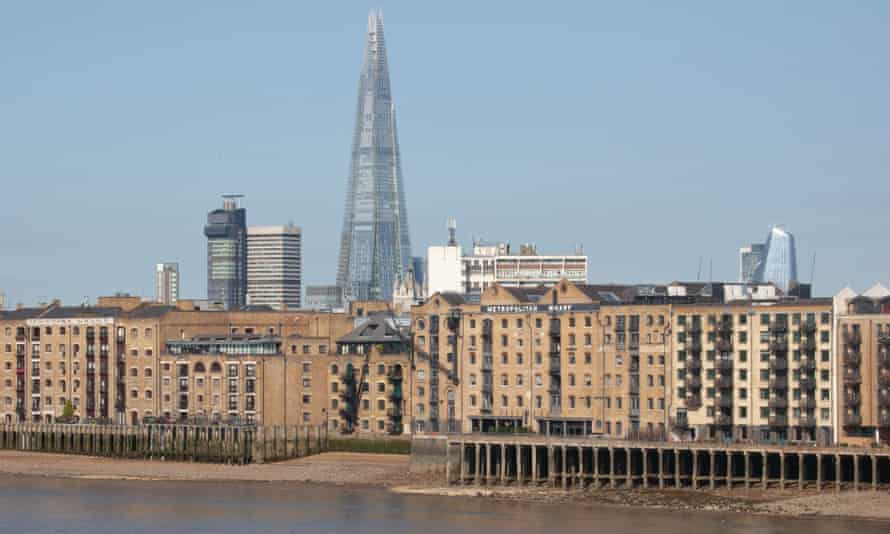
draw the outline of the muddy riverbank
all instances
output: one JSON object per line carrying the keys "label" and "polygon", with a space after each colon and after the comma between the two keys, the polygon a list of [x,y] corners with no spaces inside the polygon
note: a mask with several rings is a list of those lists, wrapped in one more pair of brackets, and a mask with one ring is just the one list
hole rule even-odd
{"label": "muddy riverbank", "polygon": [[410,474],[408,456],[355,453],[329,453],[276,463],[239,466],[178,462],[112,459],[52,454],[0,451],[0,474],[79,479],[268,483],[311,483],[356,487],[383,487],[395,494],[483,498],[510,502],[547,503],[657,509],[674,511],[735,513],[793,517],[835,517],[890,521],[890,492],[805,493],[753,490],[720,491],[591,489],[565,491],[551,488],[509,487],[444,486],[440,476]]}

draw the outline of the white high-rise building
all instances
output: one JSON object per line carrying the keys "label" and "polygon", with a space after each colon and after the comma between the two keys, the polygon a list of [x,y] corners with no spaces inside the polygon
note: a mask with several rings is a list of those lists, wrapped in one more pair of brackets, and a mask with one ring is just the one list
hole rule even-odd
{"label": "white high-rise building", "polygon": [[156,265],[156,279],[155,300],[159,303],[169,305],[175,305],[179,298],[179,263],[160,263]]}
{"label": "white high-rise building", "polygon": [[429,295],[439,292],[480,293],[493,284],[514,287],[533,287],[553,285],[564,278],[577,283],[587,283],[588,259],[580,250],[570,255],[539,255],[535,246],[531,244],[522,244],[518,253],[512,251],[509,243],[496,243],[490,244],[475,240],[471,255],[465,255],[456,240],[454,222],[449,220],[449,241],[446,245],[428,247],[427,254],[425,286]]}
{"label": "white high-rise building", "polygon": [[302,273],[301,242],[301,228],[291,225],[283,226],[249,226],[247,232],[247,303],[252,306],[267,305],[275,309],[296,309],[301,307]]}

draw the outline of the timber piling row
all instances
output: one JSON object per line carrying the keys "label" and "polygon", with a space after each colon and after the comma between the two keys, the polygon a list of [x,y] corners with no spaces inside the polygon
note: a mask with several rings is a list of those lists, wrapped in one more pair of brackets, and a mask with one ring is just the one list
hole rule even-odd
{"label": "timber piling row", "polygon": [[454,438],[447,442],[446,478],[449,484],[506,485],[543,485],[566,489],[604,488],[713,489],[719,488],[836,491],[890,489],[890,449],[835,449],[682,443],[612,442],[586,440],[521,438]]}
{"label": "timber piling row", "polygon": [[0,425],[0,449],[138,459],[155,459],[234,464],[262,463],[306,456],[328,450],[327,433],[318,427],[298,426],[249,427],[217,425],[153,425],[131,426],[47,424],[34,424],[24,423]]}

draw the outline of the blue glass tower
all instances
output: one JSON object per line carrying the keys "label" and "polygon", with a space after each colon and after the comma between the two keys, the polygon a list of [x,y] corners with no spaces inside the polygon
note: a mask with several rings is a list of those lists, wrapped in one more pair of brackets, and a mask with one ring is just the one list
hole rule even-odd
{"label": "blue glass tower", "polygon": [[794,236],[783,228],[776,226],[771,229],[764,245],[764,259],[757,268],[755,279],[760,282],[770,282],[786,293],[797,281],[796,246]]}
{"label": "blue glass tower", "polygon": [[391,300],[394,281],[406,272],[411,262],[410,242],[396,126],[395,110],[392,99],[383,29],[383,19],[381,11],[373,11],[369,14],[367,44],[359,84],[356,118],[352,144],[351,169],[347,189],[337,277],[337,285],[342,288],[344,300]]}

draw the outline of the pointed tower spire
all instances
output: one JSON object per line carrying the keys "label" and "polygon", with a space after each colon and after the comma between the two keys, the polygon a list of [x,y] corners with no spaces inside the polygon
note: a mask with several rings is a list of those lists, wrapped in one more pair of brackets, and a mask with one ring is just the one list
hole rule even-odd
{"label": "pointed tower spire", "polygon": [[355,127],[353,134],[350,175],[348,180],[336,284],[341,287],[346,300],[392,299],[393,282],[406,272],[411,260],[410,242],[401,168],[395,113],[390,88],[390,81],[384,36],[382,10],[371,10],[368,19],[367,43],[360,77]]}

